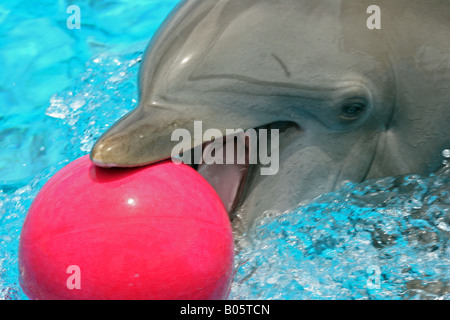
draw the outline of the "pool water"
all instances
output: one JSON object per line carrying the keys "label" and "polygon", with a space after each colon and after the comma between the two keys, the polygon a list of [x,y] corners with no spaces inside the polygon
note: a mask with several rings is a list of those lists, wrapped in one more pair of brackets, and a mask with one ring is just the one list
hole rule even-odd
{"label": "pool water", "polygon": [[262,217],[250,232],[243,249],[236,258],[236,271],[230,298],[237,299],[251,297],[258,299],[450,299],[450,250],[449,246],[450,228],[450,167],[445,167],[436,174],[425,177],[410,175],[373,180],[358,184],[349,183],[340,190],[321,196],[291,212]]}
{"label": "pool water", "polygon": [[[75,1],[13,1],[0,4],[0,58],[3,63],[0,81],[0,299],[26,299],[19,285],[17,263],[19,235],[27,210],[38,191],[55,172],[71,161],[89,152],[95,140],[115,121],[136,106],[138,67],[148,41],[162,20],[178,1],[172,0],[154,0],[76,1],[81,11],[81,30],[69,30],[66,26],[66,8]],[[235,258],[235,272],[230,299],[450,299],[450,183],[450,169],[448,165],[435,174],[428,176],[407,175],[345,185],[341,190],[320,196],[291,212],[266,214],[244,237],[237,239],[240,249]],[[443,160],[448,156],[444,151]]]}

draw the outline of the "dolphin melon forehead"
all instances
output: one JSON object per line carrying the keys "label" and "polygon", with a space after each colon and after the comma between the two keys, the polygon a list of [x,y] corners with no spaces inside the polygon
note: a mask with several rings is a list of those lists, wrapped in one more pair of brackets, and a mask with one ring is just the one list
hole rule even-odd
{"label": "dolphin melon forehead", "polygon": [[[303,73],[310,74],[314,69],[312,65],[317,65],[314,60],[335,48],[330,48],[329,43],[336,42],[340,34],[340,27],[333,9],[327,8],[322,21],[318,24],[313,21],[317,18],[307,17],[301,2],[295,5],[290,5],[280,6],[270,2],[262,1],[236,16],[222,32],[194,72],[194,76],[234,74],[264,81],[283,82],[289,79],[301,78]],[[331,3],[330,7],[337,7]]]}
{"label": "dolphin melon forehead", "polygon": [[[171,66],[165,70],[170,70],[167,81],[172,84],[210,77],[231,76],[277,83],[306,83],[313,77],[316,83],[321,80],[340,80],[348,70],[361,70],[369,72],[380,66],[373,56],[352,47],[353,42],[364,41],[364,39],[346,39],[344,31],[349,30],[348,24],[354,23],[354,17],[342,12],[341,1],[317,1],[286,0],[282,1],[244,1],[239,9],[236,0],[219,1],[198,23],[186,37],[178,41],[184,41],[170,61]],[[365,9],[361,8],[361,28],[365,27]]]}

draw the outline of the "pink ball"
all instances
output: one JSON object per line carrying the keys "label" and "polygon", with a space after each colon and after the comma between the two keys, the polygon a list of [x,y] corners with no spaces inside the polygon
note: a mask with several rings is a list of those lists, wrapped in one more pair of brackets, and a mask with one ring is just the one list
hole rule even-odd
{"label": "pink ball", "polygon": [[21,285],[26,295],[32,299],[222,299],[227,297],[231,286],[234,252],[232,232],[228,216],[220,199],[211,186],[194,170],[188,166],[167,161],[144,167],[128,169],[104,169],[96,166],[85,156],[66,166],[51,178],[38,194],[28,213],[21,234],[19,254]]}

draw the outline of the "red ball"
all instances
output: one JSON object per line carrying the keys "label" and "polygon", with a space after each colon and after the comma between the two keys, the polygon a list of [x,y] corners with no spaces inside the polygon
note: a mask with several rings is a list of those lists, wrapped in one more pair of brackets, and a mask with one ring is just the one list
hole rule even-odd
{"label": "red ball", "polygon": [[234,252],[232,232],[228,216],[220,199],[208,182],[194,170],[188,166],[167,161],[144,167],[128,169],[106,169],[97,167],[85,156],[69,164],[52,177],[37,195],[27,215],[20,238],[19,261],[21,285],[26,295],[32,299],[220,299],[227,298],[231,283]]}

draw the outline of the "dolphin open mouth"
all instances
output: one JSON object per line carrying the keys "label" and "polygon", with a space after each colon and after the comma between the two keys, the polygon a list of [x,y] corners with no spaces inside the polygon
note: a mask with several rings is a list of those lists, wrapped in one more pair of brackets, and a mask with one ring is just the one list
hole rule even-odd
{"label": "dolphin open mouth", "polygon": [[[290,127],[298,127],[298,125],[292,122],[284,122],[280,121],[253,129],[257,134],[253,136],[249,135],[248,131],[225,137],[213,148],[212,156],[224,159],[223,163],[216,163],[208,164],[203,161],[199,164],[195,165],[191,165],[198,173],[204,177],[215,190],[221,199],[231,219],[234,219],[234,214],[239,205],[244,201],[249,181],[253,175],[260,174],[258,167],[262,165],[260,162],[254,163],[252,159],[256,158],[255,151],[260,156],[264,156],[271,157],[278,156],[278,146],[277,144],[274,155],[274,149],[265,147],[263,153],[268,153],[264,155],[261,154],[261,138],[260,131],[265,130],[270,134],[274,129],[281,133]],[[210,150],[215,141],[210,141],[202,145],[202,156],[210,153]],[[233,151],[231,157],[227,157],[230,150]],[[244,154],[239,153],[240,150],[244,150]],[[270,136],[267,136],[267,140],[271,141]],[[251,140],[256,137],[255,141]]]}
{"label": "dolphin open mouth", "polygon": [[[249,141],[244,133],[224,139],[222,146],[218,151],[216,148],[215,152],[222,152],[223,158],[226,159],[226,145],[229,143],[233,143],[235,163],[213,164],[206,164],[204,163],[197,165],[196,169],[200,175],[204,177],[215,190],[221,199],[230,217],[236,208],[242,196],[245,184],[247,180],[250,165],[249,158]],[[244,143],[243,148],[245,151],[244,158],[244,162],[238,163],[237,154],[237,143]],[[202,147],[202,155],[208,147],[214,142],[204,143]]]}

